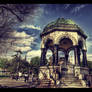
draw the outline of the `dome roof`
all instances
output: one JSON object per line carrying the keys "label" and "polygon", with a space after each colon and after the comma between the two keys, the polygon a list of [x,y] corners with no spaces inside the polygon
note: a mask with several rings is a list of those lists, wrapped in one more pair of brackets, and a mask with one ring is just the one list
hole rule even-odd
{"label": "dome roof", "polygon": [[81,33],[82,35],[86,36],[82,30],[74,21],[70,19],[58,18],[58,19],[52,22],[51,22],[45,26],[45,27],[42,33],[41,34],[41,35],[46,34],[52,32],[52,30],[57,29],[68,31],[77,31]]}
{"label": "dome roof", "polygon": [[58,18],[58,19],[48,24],[46,27],[48,27],[52,25],[61,24],[77,24],[75,22],[70,19]]}

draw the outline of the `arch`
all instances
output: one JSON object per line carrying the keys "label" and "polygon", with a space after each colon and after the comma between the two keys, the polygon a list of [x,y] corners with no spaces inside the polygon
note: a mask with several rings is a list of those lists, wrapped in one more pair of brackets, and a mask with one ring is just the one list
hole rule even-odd
{"label": "arch", "polygon": [[47,36],[43,38],[42,38],[44,45],[48,39],[49,41],[49,39],[53,41],[54,44],[54,40],[53,36],[48,36],[50,35]]}
{"label": "arch", "polygon": [[46,52],[46,56],[47,62],[49,65],[52,65],[53,61],[53,54],[52,50],[48,49]]}
{"label": "arch", "polygon": [[71,50],[74,50],[75,46],[73,46],[67,49],[68,54]]}
{"label": "arch", "polygon": [[65,33],[61,35],[57,38],[57,43],[59,43],[61,39],[65,38],[69,38],[73,43],[73,45],[77,45],[78,43],[75,37],[74,38],[71,34]]}
{"label": "arch", "polygon": [[69,62],[74,65],[75,63],[74,51],[73,48],[69,53]]}
{"label": "arch", "polygon": [[61,38],[59,42],[59,48],[64,48],[62,49],[66,50],[74,45],[73,44],[73,43],[71,39],[64,37],[65,38]]}
{"label": "arch", "polygon": [[48,50],[48,48],[53,47],[54,44],[52,39],[48,38],[44,44],[46,49],[47,48]]}
{"label": "arch", "polygon": [[58,49],[58,51],[61,51],[65,53],[67,51],[65,49],[61,47],[61,48]]}
{"label": "arch", "polygon": [[49,36],[51,37],[46,37],[42,38],[41,44],[41,48],[45,48],[45,46],[48,40],[52,40],[52,41],[54,45],[53,37]]}

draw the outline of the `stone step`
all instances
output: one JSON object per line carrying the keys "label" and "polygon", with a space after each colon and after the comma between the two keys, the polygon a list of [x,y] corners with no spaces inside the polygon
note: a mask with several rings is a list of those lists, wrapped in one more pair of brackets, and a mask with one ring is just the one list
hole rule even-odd
{"label": "stone step", "polygon": [[80,84],[71,84],[65,83],[65,85],[69,86],[67,85],[72,86],[83,86],[79,83]]}
{"label": "stone step", "polygon": [[48,81],[49,82],[51,80],[40,80],[43,81]]}
{"label": "stone step", "polygon": [[75,78],[71,79],[73,78],[69,78],[67,79],[62,79],[60,80],[67,81],[80,81],[80,80]]}
{"label": "stone step", "polygon": [[76,83],[77,84],[81,84],[81,82],[75,82],[67,81],[69,82],[66,81],[61,83],[70,84]]}
{"label": "stone step", "polygon": [[85,88],[87,87],[79,86],[62,86],[62,88]]}
{"label": "stone step", "polygon": [[49,83],[51,81],[41,81],[41,83]]}
{"label": "stone step", "polygon": [[79,81],[75,80],[74,80],[68,79],[70,80],[61,80],[61,82],[81,82],[78,80]]}
{"label": "stone step", "polygon": [[50,88],[54,86],[55,85],[46,85],[40,84],[42,85],[38,85],[37,88]]}
{"label": "stone step", "polygon": [[55,83],[41,83],[41,85],[46,85],[44,84],[48,85],[46,84],[50,85],[53,85]]}
{"label": "stone step", "polygon": [[78,78],[76,77],[73,75],[74,76],[66,75],[65,74],[64,78]]}

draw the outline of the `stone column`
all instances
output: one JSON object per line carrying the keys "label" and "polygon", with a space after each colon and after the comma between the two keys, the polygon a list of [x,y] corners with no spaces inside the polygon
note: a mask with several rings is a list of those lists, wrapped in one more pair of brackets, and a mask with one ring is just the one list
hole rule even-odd
{"label": "stone column", "polygon": [[55,64],[53,65],[57,65],[58,63],[58,45],[56,43],[54,46],[54,54],[55,60],[54,58],[55,62],[54,60]]}
{"label": "stone column", "polygon": [[41,58],[40,65],[44,66],[46,62],[46,50],[47,52],[46,48],[41,48]]}
{"label": "stone column", "polygon": [[79,46],[78,45],[77,50],[78,62],[79,67],[80,65],[80,53],[81,55]]}
{"label": "stone column", "polygon": [[54,51],[52,52],[53,60],[52,65],[55,65],[55,56]]}
{"label": "stone column", "polygon": [[80,50],[78,46],[75,46],[74,48],[75,60],[75,65],[81,66],[80,65]]}
{"label": "stone column", "polygon": [[86,66],[88,66],[87,61],[86,50],[82,50],[83,56],[83,60],[82,60],[84,68]]}
{"label": "stone column", "polygon": [[77,47],[75,47],[74,50],[75,61],[75,65],[78,65],[78,61],[77,52]]}
{"label": "stone column", "polygon": [[65,54],[66,65],[68,62],[68,58],[69,56],[67,52]]}

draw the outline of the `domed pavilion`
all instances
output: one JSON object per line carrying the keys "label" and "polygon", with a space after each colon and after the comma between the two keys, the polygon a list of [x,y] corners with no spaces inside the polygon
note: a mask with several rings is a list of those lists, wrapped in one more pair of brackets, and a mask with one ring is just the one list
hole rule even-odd
{"label": "domed pavilion", "polygon": [[[62,67],[61,67],[62,65],[57,64],[59,63],[59,59],[58,52],[61,51],[64,53],[64,59],[65,57],[64,62],[66,66],[64,67],[67,68],[67,72],[66,75],[69,74],[74,74],[72,75],[77,76],[79,77],[80,75],[85,76],[83,75],[88,74],[87,62],[87,58],[86,54],[87,50],[86,43],[87,36],[79,26],[80,25],[77,25],[74,21],[70,19],[59,18],[54,21],[46,25],[44,29],[43,28],[43,32],[40,34],[41,40],[42,38],[41,45],[41,57],[40,66],[41,64],[40,70],[41,70],[48,75],[46,71],[47,70],[45,66],[47,65],[46,58],[46,54],[49,49],[52,53],[52,65],[49,66],[49,67],[51,70],[54,65],[54,69],[55,68],[59,67],[58,68],[60,72],[62,71]],[[72,65],[72,60],[70,64],[69,57],[69,52],[72,50],[74,53],[74,62]],[[42,79],[41,75],[42,76],[40,71],[40,79],[41,77]],[[82,56],[82,61],[80,56],[80,55]],[[53,73],[52,74],[53,76]]]}

